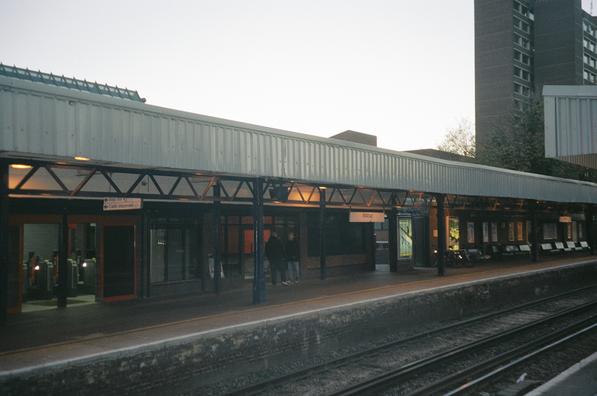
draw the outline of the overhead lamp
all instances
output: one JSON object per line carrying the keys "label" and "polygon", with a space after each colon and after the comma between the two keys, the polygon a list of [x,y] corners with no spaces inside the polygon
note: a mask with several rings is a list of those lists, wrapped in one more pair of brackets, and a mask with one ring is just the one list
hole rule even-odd
{"label": "overhead lamp", "polygon": [[31,169],[32,167],[31,165],[23,164],[10,164],[11,168],[16,169]]}
{"label": "overhead lamp", "polygon": [[289,188],[286,186],[281,185],[277,186],[271,187],[269,191],[270,197],[274,202],[284,202],[288,200],[289,192]]}
{"label": "overhead lamp", "polygon": [[82,156],[75,156],[74,159],[78,161],[89,161],[90,159],[86,157]]}
{"label": "overhead lamp", "polygon": [[328,188],[325,186],[319,186],[319,189],[321,190],[325,190]]}

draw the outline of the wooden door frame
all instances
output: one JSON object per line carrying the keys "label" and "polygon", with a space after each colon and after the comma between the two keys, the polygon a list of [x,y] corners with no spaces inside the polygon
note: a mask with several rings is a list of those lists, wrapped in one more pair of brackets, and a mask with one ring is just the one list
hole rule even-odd
{"label": "wooden door frame", "polygon": [[[140,267],[139,259],[140,255],[138,251],[141,245],[141,233],[138,232],[139,228],[139,222],[140,218],[137,216],[125,217],[119,217],[116,219],[111,219],[107,222],[101,223],[101,228],[99,237],[100,245],[99,250],[101,258],[97,261],[101,262],[101,297],[103,301],[110,302],[124,301],[136,299],[139,293]],[[133,293],[131,294],[107,297],[104,296],[104,279],[105,275],[104,270],[104,263],[105,251],[104,238],[105,226],[129,226],[133,228],[133,239],[134,243],[133,250]]]}
{"label": "wooden door frame", "polygon": [[[128,300],[137,298],[139,294],[140,254],[139,250],[141,245],[140,221],[142,217],[138,215],[75,215],[67,215],[67,220],[69,224],[73,224],[94,223],[98,225],[97,245],[97,250],[96,299],[109,302]],[[105,225],[124,226],[132,226],[134,235],[133,266],[134,276],[133,274],[134,290],[133,294],[123,296],[103,297],[104,287],[104,262],[103,229]],[[15,226],[19,227],[19,255],[17,264],[18,266],[18,292],[17,305],[9,308],[8,312],[11,314],[21,312],[23,300],[23,288],[24,274],[23,269],[24,251],[24,224],[56,224],[60,225],[62,222],[62,216],[58,214],[11,214],[9,217],[9,226]]]}

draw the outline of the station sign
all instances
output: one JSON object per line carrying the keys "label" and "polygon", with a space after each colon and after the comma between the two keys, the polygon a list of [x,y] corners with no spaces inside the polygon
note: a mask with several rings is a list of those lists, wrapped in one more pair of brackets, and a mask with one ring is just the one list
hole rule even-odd
{"label": "station sign", "polygon": [[570,216],[560,216],[559,218],[559,222],[562,223],[571,223],[572,221],[572,217]]}
{"label": "station sign", "polygon": [[372,223],[383,223],[385,219],[384,212],[349,212],[349,222]]}
{"label": "station sign", "polygon": [[105,198],[103,201],[103,211],[109,211],[130,210],[141,209],[142,207],[142,198]]}

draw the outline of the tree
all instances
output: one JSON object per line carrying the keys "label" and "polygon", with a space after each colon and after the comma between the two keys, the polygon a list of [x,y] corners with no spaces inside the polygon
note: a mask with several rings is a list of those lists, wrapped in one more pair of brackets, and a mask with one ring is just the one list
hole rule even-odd
{"label": "tree", "polygon": [[438,145],[438,149],[442,151],[469,157],[475,157],[475,136],[471,124],[467,119],[462,119],[456,128],[448,130],[442,142]]}
{"label": "tree", "polygon": [[525,111],[515,114],[510,120],[495,128],[489,136],[486,143],[481,147],[477,147],[477,161],[484,164],[504,168],[559,177],[592,181],[597,181],[597,174],[592,170],[557,160],[545,157],[544,142],[544,116],[542,103],[534,100]]}

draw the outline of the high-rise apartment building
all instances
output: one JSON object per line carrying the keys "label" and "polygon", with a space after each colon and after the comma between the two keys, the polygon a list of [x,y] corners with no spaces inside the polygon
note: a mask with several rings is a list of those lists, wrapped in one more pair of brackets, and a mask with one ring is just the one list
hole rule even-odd
{"label": "high-rise apartment building", "polygon": [[475,60],[476,136],[478,149],[483,147],[489,136],[495,129],[508,124],[516,113],[527,109],[536,94],[540,95],[543,84],[580,85],[597,83],[597,19],[582,9],[581,0],[475,0]]}

